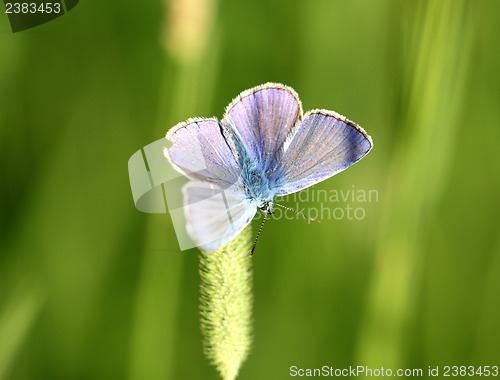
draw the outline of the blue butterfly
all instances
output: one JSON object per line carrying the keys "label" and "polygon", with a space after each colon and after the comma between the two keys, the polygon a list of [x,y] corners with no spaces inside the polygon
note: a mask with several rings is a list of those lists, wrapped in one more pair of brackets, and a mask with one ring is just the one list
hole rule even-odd
{"label": "blue butterfly", "polygon": [[317,109],[304,113],[297,93],[291,88],[282,84],[268,83],[244,91],[229,104],[221,121],[215,118],[192,118],[173,127],[165,137],[172,143],[163,153],[175,169],[191,180],[183,188],[187,230],[196,245],[206,252],[212,251],[226,244],[249,224],[259,208],[264,212],[264,221],[267,214],[272,214],[275,206],[274,197],[294,193],[314,185],[344,170],[364,157],[373,147],[372,139],[360,126],[333,111]]}

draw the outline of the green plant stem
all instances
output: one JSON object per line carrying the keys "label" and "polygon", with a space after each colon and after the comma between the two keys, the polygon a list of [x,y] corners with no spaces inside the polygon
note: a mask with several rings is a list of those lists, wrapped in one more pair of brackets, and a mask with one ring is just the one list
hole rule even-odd
{"label": "green plant stem", "polygon": [[252,324],[251,316],[252,300],[252,266],[250,253],[251,247],[251,226],[248,226],[242,233],[222,248],[212,253],[201,253],[200,257],[201,297],[201,328],[204,339],[204,350],[207,357],[219,372],[223,380],[235,380],[241,366],[248,356],[252,340],[251,336]]}

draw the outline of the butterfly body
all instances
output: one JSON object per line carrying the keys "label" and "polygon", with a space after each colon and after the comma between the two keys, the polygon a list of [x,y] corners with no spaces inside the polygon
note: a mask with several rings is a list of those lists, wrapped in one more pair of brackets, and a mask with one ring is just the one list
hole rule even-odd
{"label": "butterfly body", "polygon": [[228,106],[222,120],[195,118],[178,124],[168,132],[166,137],[173,145],[165,150],[165,155],[174,168],[191,179],[183,189],[188,233],[203,251],[212,251],[224,245],[249,224],[259,208],[265,215],[274,213],[274,198],[302,190],[339,173],[365,156],[373,146],[372,140],[360,126],[333,111],[318,109],[303,114],[301,104],[295,91],[289,87],[280,84],[268,83],[243,92]]}
{"label": "butterfly body", "polygon": [[273,172],[266,169],[261,161],[261,156],[257,157],[253,157],[249,154],[249,150],[237,132],[236,128],[231,126],[227,126],[221,128],[228,145],[236,159],[238,165],[241,172],[241,179],[246,197],[253,206],[261,210],[267,214],[272,214],[274,209],[273,204],[273,200],[276,192],[272,189],[277,187],[273,176]]}

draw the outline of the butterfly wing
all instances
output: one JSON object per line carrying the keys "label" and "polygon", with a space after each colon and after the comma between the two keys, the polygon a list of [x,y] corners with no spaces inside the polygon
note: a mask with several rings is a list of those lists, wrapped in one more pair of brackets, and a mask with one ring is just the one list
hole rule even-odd
{"label": "butterfly wing", "polygon": [[294,90],[281,84],[268,83],[242,92],[227,108],[222,123],[229,125],[236,130],[244,144],[250,160],[257,163],[266,172],[275,166],[280,160],[283,144],[293,127],[302,115],[301,103]]}
{"label": "butterfly wing", "polygon": [[188,222],[187,227],[188,232],[198,247],[207,252],[212,251],[224,245],[242,231],[244,227],[250,223],[254,216],[257,209],[245,196],[241,183],[238,183],[224,189],[217,185],[198,181],[190,181],[184,186],[183,190],[185,202],[185,214]]}
{"label": "butterfly wing", "polygon": [[234,184],[239,180],[240,172],[234,156],[221,132],[221,128],[218,121],[214,118],[202,119],[195,118],[179,124],[170,129],[165,138],[173,144],[170,147],[165,149],[164,154],[176,170],[192,179],[214,183],[224,188],[226,188]]}
{"label": "butterfly wing", "polygon": [[276,195],[285,195],[299,191],[322,181],[344,170],[364,157],[371,149],[373,145],[371,138],[360,126],[333,111],[323,110],[312,110],[305,114],[302,122],[297,125],[283,145],[283,154],[275,175],[280,179]]}
{"label": "butterfly wing", "polygon": [[187,231],[198,247],[205,251],[211,251],[220,247],[228,242],[240,232],[245,226],[249,224],[256,212],[256,207],[247,198],[241,180],[241,171],[229,146],[235,144],[232,140],[227,141],[222,132],[221,126],[216,119],[191,119],[174,127],[168,132],[166,138],[173,144],[163,152],[175,169],[192,180],[183,186],[184,209],[187,222]]}

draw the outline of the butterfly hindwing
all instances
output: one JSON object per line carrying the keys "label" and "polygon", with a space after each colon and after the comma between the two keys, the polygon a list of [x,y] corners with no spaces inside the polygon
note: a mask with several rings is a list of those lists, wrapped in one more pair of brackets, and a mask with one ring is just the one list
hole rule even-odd
{"label": "butterfly hindwing", "polygon": [[250,223],[256,212],[256,208],[245,196],[240,183],[237,183],[225,189],[222,188],[217,185],[198,181],[190,181],[183,188],[185,207],[185,214],[188,222],[187,229],[197,245],[204,251],[211,251],[227,243],[238,234],[242,231],[244,227]]}

